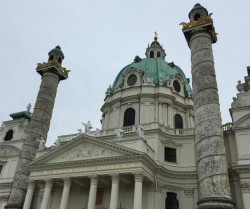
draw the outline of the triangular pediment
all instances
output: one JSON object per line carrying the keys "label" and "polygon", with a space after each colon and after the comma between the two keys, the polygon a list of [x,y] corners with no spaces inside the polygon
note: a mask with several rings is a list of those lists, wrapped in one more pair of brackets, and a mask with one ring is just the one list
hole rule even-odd
{"label": "triangular pediment", "polygon": [[45,164],[55,164],[67,162],[77,161],[81,161],[95,159],[99,159],[119,157],[125,156],[138,155],[142,154],[141,152],[134,150],[121,146],[92,137],[86,135],[82,135],[77,137],[71,141],[48,153],[36,159],[30,166]]}
{"label": "triangular pediment", "polygon": [[233,128],[235,129],[239,128],[243,128],[250,127],[250,114],[248,114],[246,115],[240,119],[235,123]]}

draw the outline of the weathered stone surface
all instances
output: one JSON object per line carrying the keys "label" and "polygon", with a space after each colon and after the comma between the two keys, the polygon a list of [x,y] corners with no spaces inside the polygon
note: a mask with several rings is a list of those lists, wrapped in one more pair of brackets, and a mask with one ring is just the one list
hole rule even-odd
{"label": "weathered stone surface", "polygon": [[222,136],[213,136],[215,137],[210,137],[206,138],[198,143],[196,147],[197,153],[197,161],[198,161],[203,158],[207,157],[211,155],[223,155],[225,152],[225,148],[223,140],[221,137]]}
{"label": "weathered stone surface", "polygon": [[29,128],[29,132],[25,141],[24,145],[22,149],[21,156],[17,165],[17,170],[14,179],[9,200],[5,208],[11,209],[15,209],[22,208],[24,201],[28,184],[27,185],[27,181],[29,177],[29,173],[27,165],[34,159],[36,154],[36,150],[38,149],[39,143],[38,139],[42,137],[46,140],[49,128],[57,90],[59,80],[58,76],[51,72],[46,72],[43,76],[33,113]]}
{"label": "weathered stone surface", "polygon": [[222,208],[232,208],[234,207],[232,202],[227,171],[227,164],[221,126],[221,118],[216,77],[214,68],[214,64],[212,46],[213,35],[215,31],[208,32],[207,29],[202,27],[193,31],[186,32],[191,36],[188,42],[191,51],[192,73],[193,96],[194,100],[194,111],[196,150],[197,158],[198,181],[199,185],[200,199],[198,203],[199,209]]}
{"label": "weathered stone surface", "polygon": [[195,126],[202,122],[206,120],[217,119],[221,119],[221,115],[219,109],[219,105],[217,104],[207,104],[195,109]]}
{"label": "weathered stone surface", "polygon": [[226,157],[223,155],[213,155],[215,156],[211,156],[204,158],[203,157],[200,161],[199,160],[197,165],[198,175],[198,181],[200,181],[205,178],[215,175],[222,174],[227,174],[227,166]]}
{"label": "weathered stone surface", "polygon": [[193,95],[194,107],[195,108],[197,109],[198,108],[203,105],[208,104],[219,104],[219,98],[217,92],[217,90],[215,89],[206,89],[200,92],[195,95]]}
{"label": "weathered stone surface", "polygon": [[222,134],[221,121],[218,117],[217,119],[210,119],[203,121],[196,125],[196,130],[195,139],[196,143],[197,143],[202,140],[209,137],[216,136],[221,136]]}
{"label": "weathered stone surface", "polygon": [[199,184],[199,189],[200,199],[210,197],[216,197],[219,199],[220,197],[225,198],[231,199],[230,189],[229,184],[228,176],[227,174],[223,174],[221,175],[217,175],[207,178],[203,179]]}
{"label": "weathered stone surface", "polygon": [[215,78],[215,76],[207,75],[203,75],[198,77],[197,78],[193,83],[193,95],[194,97],[197,93],[206,89],[213,89],[217,90],[216,76]]}

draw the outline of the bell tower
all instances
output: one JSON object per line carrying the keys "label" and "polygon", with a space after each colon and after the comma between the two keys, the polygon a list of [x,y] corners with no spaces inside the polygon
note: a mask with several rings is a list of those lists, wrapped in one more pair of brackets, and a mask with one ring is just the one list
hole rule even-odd
{"label": "bell tower", "polygon": [[186,39],[191,52],[192,80],[194,109],[196,154],[198,175],[199,193],[198,209],[210,209],[214,208],[221,209],[231,209],[235,207],[231,197],[226,156],[221,123],[221,118],[218,91],[213,58],[212,44],[216,43],[217,39],[213,21],[211,17],[212,13],[208,14],[207,10],[199,4],[196,4],[190,12],[189,15],[190,22],[188,23],[182,22],[184,35]]}
{"label": "bell tower", "polygon": [[16,172],[13,183],[9,199],[7,205],[4,207],[7,209],[19,209],[23,207],[23,205],[27,189],[27,181],[29,177],[29,172],[27,166],[36,156],[36,151],[39,145],[39,141],[42,137],[46,141],[52,115],[56,95],[59,82],[68,78],[68,70],[67,70],[61,66],[64,55],[59,45],[49,52],[49,57],[48,62],[38,63],[36,70],[42,77],[41,83],[37,98],[32,116],[29,127],[29,131],[23,145],[20,158],[18,162]]}

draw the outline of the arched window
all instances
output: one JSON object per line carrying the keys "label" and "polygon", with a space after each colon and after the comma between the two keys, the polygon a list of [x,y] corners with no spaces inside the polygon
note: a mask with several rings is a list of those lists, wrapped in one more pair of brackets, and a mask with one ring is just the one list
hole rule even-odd
{"label": "arched window", "polygon": [[183,129],[183,122],[182,117],[178,114],[176,114],[174,118],[175,124],[175,128],[178,129]]}
{"label": "arched window", "polygon": [[9,130],[6,134],[4,140],[4,141],[8,141],[12,139],[13,137],[13,132],[14,134],[13,130]]}
{"label": "arched window", "polygon": [[52,54],[49,58],[50,62],[51,61],[55,58],[54,57]]}
{"label": "arched window", "polygon": [[125,127],[126,126],[131,126],[135,124],[135,110],[132,108],[130,108],[126,110],[124,114],[124,122],[123,126]]}
{"label": "arched window", "polygon": [[62,63],[62,60],[60,56],[58,59],[59,64],[60,63]]}
{"label": "arched window", "polygon": [[158,50],[157,55],[157,57],[161,57],[161,54]]}
{"label": "arched window", "polygon": [[169,192],[167,194],[166,202],[165,200],[166,207],[164,208],[169,209],[179,209],[179,203],[177,199],[177,194]]}
{"label": "arched window", "polygon": [[200,14],[198,13],[197,12],[194,16],[194,20],[196,21],[200,18]]}
{"label": "arched window", "polygon": [[150,58],[154,58],[154,51],[150,51]]}

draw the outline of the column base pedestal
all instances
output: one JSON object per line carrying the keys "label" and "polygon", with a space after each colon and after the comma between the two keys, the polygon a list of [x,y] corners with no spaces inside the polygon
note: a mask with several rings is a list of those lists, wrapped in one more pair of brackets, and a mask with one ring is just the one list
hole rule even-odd
{"label": "column base pedestal", "polygon": [[210,198],[203,198],[203,199],[198,201],[197,203],[198,205],[198,209],[233,209],[235,208],[234,203],[231,199],[223,198],[212,197]]}

